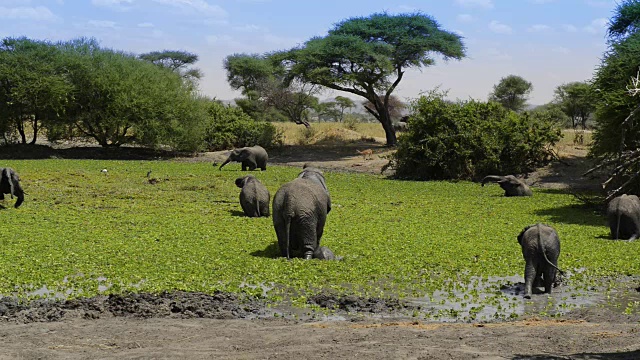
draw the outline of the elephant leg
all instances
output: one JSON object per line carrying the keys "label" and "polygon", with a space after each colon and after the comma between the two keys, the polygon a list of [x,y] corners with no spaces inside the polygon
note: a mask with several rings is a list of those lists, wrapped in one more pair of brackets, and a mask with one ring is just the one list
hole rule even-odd
{"label": "elephant leg", "polygon": [[248,167],[250,171],[254,171],[256,168],[256,164],[251,162],[249,162],[248,165]]}
{"label": "elephant leg", "polygon": [[301,230],[300,235],[302,239],[302,248],[304,259],[311,259],[318,245],[317,242],[318,237],[317,234],[317,222],[309,218],[301,219]]}
{"label": "elephant leg", "polygon": [[286,226],[285,222],[281,220],[274,217],[274,226],[276,233],[278,241],[280,252],[282,257],[287,257],[288,254],[287,249],[287,232],[285,226]]}
{"label": "elephant leg", "polygon": [[242,161],[241,165],[242,167],[242,171],[246,171],[248,166],[248,163],[246,161]]}
{"label": "elephant leg", "polygon": [[527,262],[525,268],[525,289],[524,298],[529,299],[531,298],[532,291],[533,287],[533,285],[536,275],[536,268],[532,262],[528,261]]}
{"label": "elephant leg", "polygon": [[544,283],[545,293],[550,294],[552,289],[553,283],[555,281],[556,273],[556,269],[551,266],[547,266],[544,272]]}

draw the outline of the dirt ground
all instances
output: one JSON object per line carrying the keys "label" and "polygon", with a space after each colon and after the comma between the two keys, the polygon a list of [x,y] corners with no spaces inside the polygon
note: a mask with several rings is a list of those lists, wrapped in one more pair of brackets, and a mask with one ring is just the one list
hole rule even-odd
{"label": "dirt ground", "polygon": [[[640,314],[625,315],[622,310],[596,306],[571,311],[558,318],[527,318],[512,322],[480,323],[439,323],[413,320],[394,311],[404,305],[369,299],[349,299],[352,312],[369,315],[345,316],[340,320],[322,320],[278,315],[257,301],[237,298],[229,294],[172,293],[153,296],[142,294],[104,297],[55,303],[39,302],[26,306],[7,298],[0,299],[0,359],[126,359],[198,359],[205,358],[228,359],[309,359],[323,358],[346,359],[640,359]],[[346,145],[323,145],[286,147],[270,153],[270,163],[300,166],[307,162],[326,170],[379,173],[390,150],[377,143],[358,142]],[[527,176],[524,180],[534,187],[564,189],[571,191],[599,189],[599,181],[579,176],[591,166],[585,158],[586,148],[572,147],[561,152],[562,162],[556,162]],[[71,149],[52,153],[47,149],[41,149],[33,154],[23,154],[23,158],[65,157],[76,158],[84,156]],[[183,158],[184,161],[224,161],[225,151]],[[89,156],[100,158],[118,158],[120,153],[97,150]],[[370,161],[355,151],[369,148],[375,153]],[[133,152],[129,157],[144,158],[150,155]],[[344,303],[346,299],[328,299],[336,303]],[[154,159],[172,156],[154,154]]]}

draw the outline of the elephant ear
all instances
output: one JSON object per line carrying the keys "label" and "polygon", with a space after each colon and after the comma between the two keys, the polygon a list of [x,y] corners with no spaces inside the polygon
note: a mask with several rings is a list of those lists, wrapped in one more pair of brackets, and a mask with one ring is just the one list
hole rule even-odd
{"label": "elephant ear", "polygon": [[243,188],[247,178],[246,176],[244,177],[240,177],[235,180],[236,187]]}
{"label": "elephant ear", "polygon": [[530,225],[526,227],[525,227],[517,237],[517,239],[519,244],[522,244],[523,237],[526,232],[532,227],[535,225]]}
{"label": "elephant ear", "polygon": [[14,185],[12,179],[12,175],[16,175],[17,178],[17,176],[12,169],[8,168],[4,168],[2,171],[2,178],[0,182],[7,182],[9,186],[11,198],[13,198],[14,192]]}

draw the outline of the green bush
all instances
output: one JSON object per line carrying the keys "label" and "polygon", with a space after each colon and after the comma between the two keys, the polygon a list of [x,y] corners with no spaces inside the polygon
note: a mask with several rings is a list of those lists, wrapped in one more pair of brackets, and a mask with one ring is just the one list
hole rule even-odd
{"label": "green bush", "polygon": [[453,102],[445,100],[443,93],[434,92],[416,100],[413,105],[413,113],[409,120],[409,131],[399,138],[398,150],[393,160],[397,177],[428,180],[437,179],[455,179],[476,180],[488,174],[511,174],[527,172],[542,164],[550,155],[549,148],[561,138],[561,132],[552,123],[536,117],[531,117],[528,113],[518,114],[494,102],[463,101]]}
{"label": "green bush", "polygon": [[241,147],[258,145],[267,148],[283,144],[282,133],[277,130],[275,126],[266,121],[258,121],[253,119],[238,107],[226,106],[219,102],[213,101],[208,105],[208,124],[204,140],[207,148],[210,151]]}

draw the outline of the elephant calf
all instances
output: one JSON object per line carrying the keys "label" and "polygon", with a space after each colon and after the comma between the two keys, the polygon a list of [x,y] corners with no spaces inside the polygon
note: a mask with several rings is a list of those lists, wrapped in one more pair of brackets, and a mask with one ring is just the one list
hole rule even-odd
{"label": "elephant calf", "polygon": [[547,225],[539,223],[525,227],[517,237],[518,241],[522,248],[522,253],[526,263],[524,276],[525,280],[525,290],[524,297],[530,300],[533,288],[538,285],[538,281],[541,277],[542,279],[546,293],[551,293],[552,286],[556,278],[556,271],[563,272],[557,267],[557,263],[560,252],[560,241],[557,232],[551,227]]}
{"label": "elephant calf", "polygon": [[246,147],[232,150],[225,162],[219,167],[220,171],[228,162],[234,161],[241,162],[242,167],[242,171],[250,170],[254,170],[259,167],[262,170],[266,170],[266,166],[268,159],[268,155],[265,149],[258,145],[251,147]]}
{"label": "elephant calf", "polygon": [[10,194],[11,198],[16,196],[17,200],[14,206],[16,209],[23,203],[24,199],[24,192],[20,184],[20,180],[18,174],[11,168],[0,168],[0,200],[4,200],[4,194]]}
{"label": "elephant calf", "polygon": [[272,207],[272,218],[282,257],[301,257],[305,259],[318,258],[322,259],[333,258],[333,253],[327,248],[319,247],[327,215],[331,209],[331,200],[322,172],[314,168],[305,167],[296,179],[283,185],[275,194]]}
{"label": "elephant calf", "polygon": [[249,217],[260,217],[262,216],[269,217],[269,210],[270,194],[267,188],[256,178],[252,175],[248,175],[246,176],[237,178],[235,181],[236,186],[242,189],[239,196],[241,206],[245,215]]}
{"label": "elephant calf", "polygon": [[532,196],[532,192],[530,188],[522,181],[518,179],[513,175],[501,176],[494,175],[490,175],[485,177],[482,181],[482,186],[488,182],[497,182],[504,191],[505,189],[505,196],[509,197],[514,196]]}
{"label": "elephant calf", "polygon": [[637,239],[640,234],[640,199],[635,195],[630,195],[624,194],[611,200],[608,205],[607,210],[608,222],[613,240],[614,239],[624,239],[630,241]]}

